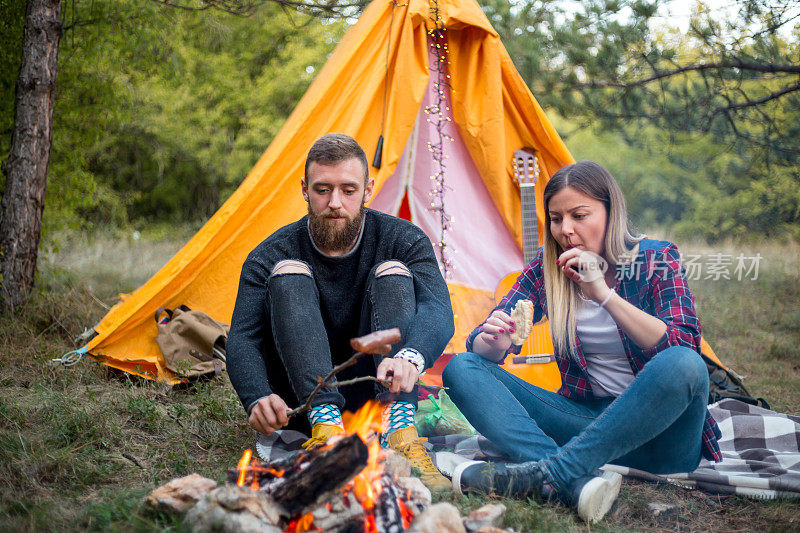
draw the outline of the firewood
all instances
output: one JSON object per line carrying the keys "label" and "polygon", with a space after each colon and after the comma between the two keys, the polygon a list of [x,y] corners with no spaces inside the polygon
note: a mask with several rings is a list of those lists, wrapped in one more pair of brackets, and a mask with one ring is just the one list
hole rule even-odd
{"label": "firewood", "polygon": [[283,506],[291,515],[313,506],[324,499],[327,494],[340,489],[360,472],[366,466],[368,457],[368,448],[358,435],[354,434],[342,438],[329,448],[325,447],[315,450],[307,455],[307,460],[297,464],[295,468],[287,470],[283,476],[277,480],[269,491],[274,500]]}

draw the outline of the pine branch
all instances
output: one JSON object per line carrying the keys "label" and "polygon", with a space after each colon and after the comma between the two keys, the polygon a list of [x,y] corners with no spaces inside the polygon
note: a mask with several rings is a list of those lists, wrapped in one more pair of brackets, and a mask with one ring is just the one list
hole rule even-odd
{"label": "pine branch", "polygon": [[324,13],[330,16],[340,16],[349,15],[349,11],[361,11],[365,6],[366,1],[341,2],[337,0],[322,1],[318,2],[297,0],[203,0],[199,2],[190,0],[152,0],[164,5],[175,8],[192,11],[201,11],[213,8],[231,14],[241,16],[249,16],[255,11],[258,5],[270,3],[274,3],[286,8],[302,9],[317,13]]}
{"label": "pine branch", "polygon": [[728,106],[721,106],[719,109],[738,110],[761,105],[767,102],[781,97],[787,94],[800,90],[800,83],[790,86],[755,100],[748,100],[745,102],[739,102],[735,103],[731,102]]}
{"label": "pine branch", "polygon": [[628,82],[616,82],[603,80],[586,82],[575,84],[575,88],[614,88],[629,89],[648,84],[655,81],[685,73],[695,71],[720,70],[737,68],[743,70],[767,73],[795,73],[800,74],[800,65],[746,62],[739,60],[692,64],[665,71],[658,71],[652,76]]}

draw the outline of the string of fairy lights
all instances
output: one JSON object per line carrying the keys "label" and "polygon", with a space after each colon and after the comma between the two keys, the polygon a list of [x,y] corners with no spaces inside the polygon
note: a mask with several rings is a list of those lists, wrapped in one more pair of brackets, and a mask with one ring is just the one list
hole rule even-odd
{"label": "string of fairy lights", "polygon": [[452,277],[453,263],[447,238],[447,234],[454,222],[454,217],[446,212],[445,191],[450,188],[445,185],[445,161],[448,157],[445,153],[445,143],[455,141],[445,130],[451,120],[447,100],[447,95],[450,87],[448,68],[448,48],[444,23],[438,0],[430,0],[430,15],[434,24],[428,32],[428,42],[431,47],[433,59],[429,68],[432,77],[433,99],[425,109],[428,123],[432,124],[434,132],[427,144],[433,163],[433,172],[431,176],[432,187],[429,193],[430,203],[428,208],[439,220],[441,230],[439,239],[434,244],[434,250],[438,252],[442,273],[445,278]]}

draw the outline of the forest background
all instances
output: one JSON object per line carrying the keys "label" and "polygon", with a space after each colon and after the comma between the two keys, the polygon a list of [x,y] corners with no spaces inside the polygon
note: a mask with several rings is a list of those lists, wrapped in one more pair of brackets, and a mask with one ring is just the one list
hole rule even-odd
{"label": "forest background", "polygon": [[[762,64],[799,64],[797,1],[771,0],[730,2],[694,5],[690,20],[677,21],[665,16],[671,3],[621,0],[570,2],[484,0],[482,5],[534,95],[547,111],[575,157],[595,159],[610,169],[624,189],[635,224],[640,229],[667,228],[679,235],[755,240],[768,236],[800,239],[800,131],[800,101],[795,83],[799,74],[730,69],[720,73],[693,70],[640,86],[616,87],[619,72],[626,71],[629,80],[699,59],[713,62],[732,52]],[[57,246],[59,229],[157,231],[177,225],[200,226],[234,191],[269,144],[355,17],[309,16],[273,2],[227,2],[244,8],[245,16],[218,9],[181,9],[150,0],[64,2],[53,127],[53,138],[43,222],[43,246]],[[0,154],[8,153],[14,117],[14,88],[19,65],[25,1],[0,0]],[[211,3],[187,2],[183,5],[206,6]]]}

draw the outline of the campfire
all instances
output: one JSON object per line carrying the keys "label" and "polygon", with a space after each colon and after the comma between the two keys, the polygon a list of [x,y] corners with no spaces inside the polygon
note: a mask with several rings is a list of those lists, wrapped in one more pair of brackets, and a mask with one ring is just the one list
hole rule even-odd
{"label": "campfire", "polygon": [[[148,504],[165,512],[185,514],[185,524],[195,531],[210,531],[286,533],[313,531],[383,533],[400,533],[407,530],[416,533],[437,533],[441,531],[491,533],[498,530],[493,527],[505,508],[501,505],[487,505],[462,519],[457,509],[449,503],[431,504],[431,493],[417,477],[411,477],[410,463],[399,454],[382,448],[379,442],[383,405],[371,400],[354,414],[346,413],[342,416],[346,434],[332,437],[325,446],[312,450],[301,450],[268,464],[261,464],[247,449],[236,466],[228,471],[228,483],[218,488],[215,481],[195,474],[175,479],[151,492],[147,498]],[[378,381],[374,376],[361,376],[347,381],[331,382],[334,375],[366,354],[387,354],[400,338],[400,331],[396,328],[375,332],[350,340],[355,353],[351,358],[336,367],[324,378],[318,376],[318,385],[303,405],[288,412],[289,417],[309,410],[314,395],[325,386],[340,386],[367,380]]]}
{"label": "campfire", "polygon": [[370,401],[355,414],[345,413],[344,421],[347,435],[334,437],[326,446],[310,451],[299,451],[271,464],[261,464],[247,449],[235,469],[228,470],[228,481],[240,487],[246,487],[271,500],[282,510],[281,519],[276,525],[286,532],[322,531],[362,531],[370,533],[406,531],[415,516],[425,508],[427,497],[415,497],[414,491],[401,487],[397,482],[397,474],[383,467],[390,452],[381,449],[379,438],[382,405]]}
{"label": "campfire", "polygon": [[453,505],[444,502],[431,505],[431,493],[417,477],[411,477],[410,463],[398,453],[381,448],[378,438],[382,406],[372,401],[354,414],[346,413],[343,418],[347,434],[330,439],[326,446],[309,451],[301,450],[268,464],[261,464],[247,449],[236,467],[227,471],[228,483],[220,486],[213,480],[194,474],[173,480],[150,493],[147,498],[148,504],[165,512],[185,515],[184,524],[194,531],[259,532],[273,533],[319,531],[342,533],[402,533],[438,533],[442,531],[457,533],[506,533],[495,527],[506,507],[499,504],[489,504],[463,517]]}
{"label": "campfire", "polygon": [[332,437],[325,446],[311,450],[300,450],[268,464],[262,464],[249,449],[245,451],[237,466],[227,471],[228,483],[218,487],[214,481],[196,474],[173,480],[152,492],[147,499],[150,505],[167,512],[186,514],[185,523],[197,531],[266,531],[270,533],[318,531],[380,533],[404,532],[431,505],[431,493],[417,477],[411,477],[410,463],[399,454],[382,448],[379,442],[382,406],[374,401],[368,403],[355,414],[345,413],[343,418],[346,434]]}

